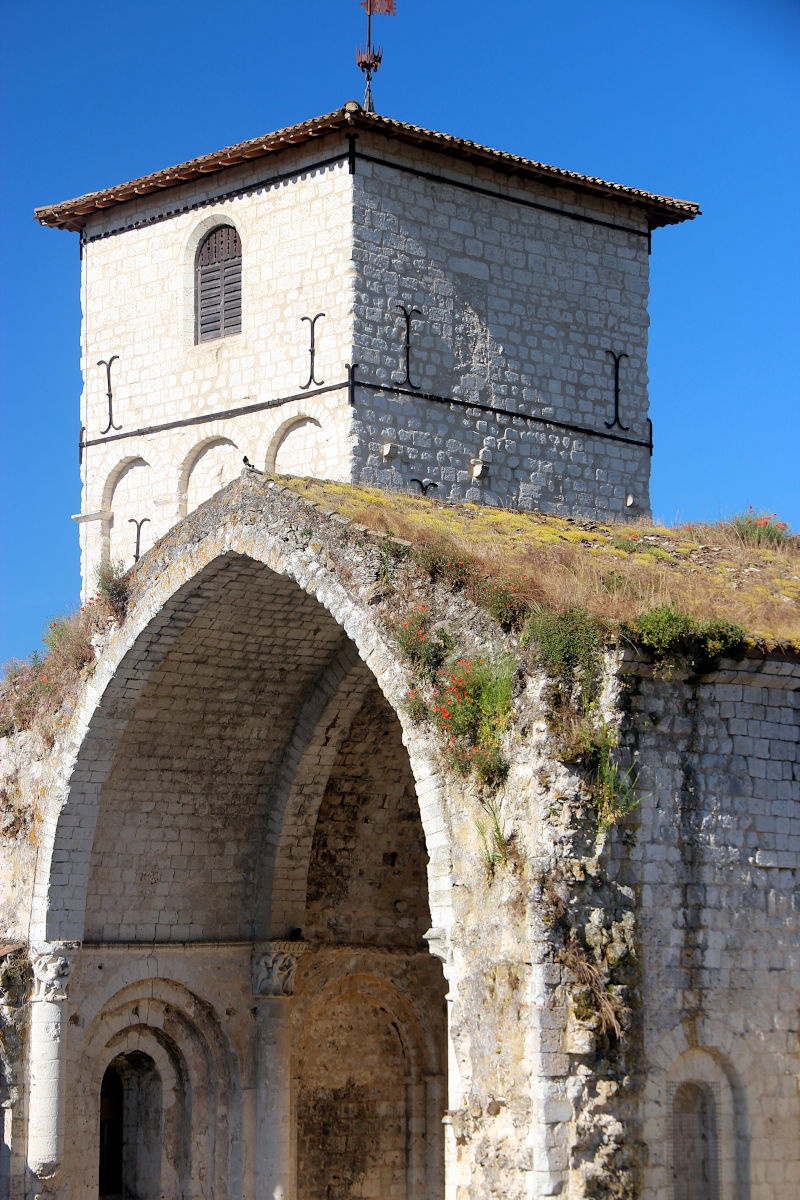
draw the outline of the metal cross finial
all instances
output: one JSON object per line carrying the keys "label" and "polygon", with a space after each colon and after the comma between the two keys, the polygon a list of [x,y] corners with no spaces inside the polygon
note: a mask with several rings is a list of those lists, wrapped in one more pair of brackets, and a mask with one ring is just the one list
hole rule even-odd
{"label": "metal cross finial", "polygon": [[363,108],[366,112],[371,113],[375,111],[372,97],[371,84],[372,77],[381,64],[383,50],[381,45],[373,46],[371,39],[371,15],[396,15],[396,0],[360,0],[361,6],[366,10],[367,18],[367,41],[365,49],[358,45],[356,52],[356,59],[359,66],[366,76],[366,88]]}

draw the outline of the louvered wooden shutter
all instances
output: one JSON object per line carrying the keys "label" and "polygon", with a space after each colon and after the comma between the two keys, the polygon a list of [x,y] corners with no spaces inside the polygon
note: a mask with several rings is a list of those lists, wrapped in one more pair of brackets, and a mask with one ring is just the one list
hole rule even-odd
{"label": "louvered wooden shutter", "polygon": [[242,311],[241,292],[241,271],[242,263],[241,248],[237,232],[232,226],[221,226],[211,231],[199,248],[196,263],[196,342],[200,343],[240,332]]}

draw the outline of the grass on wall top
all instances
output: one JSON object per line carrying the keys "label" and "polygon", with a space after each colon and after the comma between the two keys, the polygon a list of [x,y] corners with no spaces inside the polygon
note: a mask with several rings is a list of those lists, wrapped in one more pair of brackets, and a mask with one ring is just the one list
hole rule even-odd
{"label": "grass on wall top", "polygon": [[672,528],[647,524],[616,524],[465,504],[450,505],[425,497],[336,482],[290,477],[277,477],[292,490],[371,529],[411,542],[416,550],[446,563],[449,554],[455,578],[460,563],[483,576],[489,586],[511,587],[521,604],[537,603],[561,611],[576,607],[608,620],[630,622],[652,608],[668,604],[702,621],[712,618],[729,620],[769,647],[800,648],[800,545],[775,518],[751,512],[716,525],[685,525]]}
{"label": "grass on wall top", "polygon": [[[655,526],[605,523],[465,504],[451,505],[430,498],[329,481],[278,476],[290,490],[365,527],[408,542],[418,567],[432,579],[442,579],[488,610],[504,629],[528,627],[537,612],[573,615],[576,610],[612,627],[626,624],[641,643],[663,656],[676,651],[700,674],[709,656],[724,654],[726,640],[741,648],[744,634],[766,650],[800,651],[800,543],[775,516],[749,511],[718,525]],[[0,675],[0,738],[39,723],[50,732],[65,698],[95,661],[94,635],[124,617],[129,581],[120,564],[100,564],[97,597],[81,610],[52,621],[45,634],[46,654],[8,663]]]}

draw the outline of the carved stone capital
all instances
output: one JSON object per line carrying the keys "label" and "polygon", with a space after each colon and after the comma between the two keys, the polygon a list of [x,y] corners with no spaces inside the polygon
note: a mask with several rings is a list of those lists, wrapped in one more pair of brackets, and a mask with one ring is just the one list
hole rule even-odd
{"label": "carved stone capital", "polygon": [[253,994],[257,997],[276,997],[292,995],[294,990],[294,979],[299,957],[305,947],[301,943],[283,940],[266,943],[257,948],[253,955],[252,966]]}
{"label": "carved stone capital", "polygon": [[80,945],[76,942],[55,943],[43,951],[33,954],[31,959],[34,978],[32,1001],[60,1002],[66,1000],[70,977],[74,963],[74,952]]}

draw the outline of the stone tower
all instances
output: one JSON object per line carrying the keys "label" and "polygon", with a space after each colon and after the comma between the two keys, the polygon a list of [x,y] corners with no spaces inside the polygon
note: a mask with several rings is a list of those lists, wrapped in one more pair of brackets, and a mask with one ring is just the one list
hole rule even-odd
{"label": "stone tower", "polygon": [[81,233],[82,273],[81,535],[84,592],[93,588],[95,566],[107,556],[129,564],[179,519],[239,473],[244,455],[259,469],[408,489],[432,479],[441,498],[619,518],[647,514],[652,437],[647,398],[648,258],[652,229],[695,217],[696,205],[565,171],[363,111],[353,100],[332,113],[103,191],[36,211],[40,222]]}

